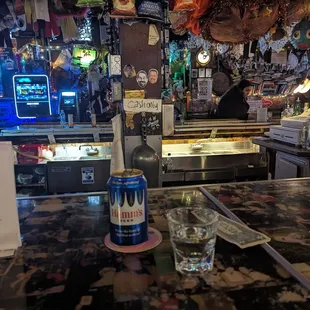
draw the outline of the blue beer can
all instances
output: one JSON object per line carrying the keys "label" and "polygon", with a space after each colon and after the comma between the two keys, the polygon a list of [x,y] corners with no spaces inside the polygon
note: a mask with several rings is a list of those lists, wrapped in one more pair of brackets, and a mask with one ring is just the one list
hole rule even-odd
{"label": "blue beer can", "polygon": [[140,244],[148,240],[148,211],[147,188],[147,182],[141,170],[135,169],[127,169],[113,172],[108,181],[108,190],[110,213],[110,236],[111,240],[114,244],[127,246]]}

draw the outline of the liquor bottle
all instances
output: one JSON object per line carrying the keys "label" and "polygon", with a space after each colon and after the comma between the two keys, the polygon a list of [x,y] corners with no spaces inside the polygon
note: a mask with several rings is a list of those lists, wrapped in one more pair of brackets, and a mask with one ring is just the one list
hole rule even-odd
{"label": "liquor bottle", "polygon": [[288,101],[287,102],[284,109],[281,113],[281,119],[286,118],[291,116],[290,113],[290,105]]}
{"label": "liquor bottle", "polygon": [[296,102],[294,106],[293,116],[297,116],[301,114],[301,106],[299,97],[298,97]]}

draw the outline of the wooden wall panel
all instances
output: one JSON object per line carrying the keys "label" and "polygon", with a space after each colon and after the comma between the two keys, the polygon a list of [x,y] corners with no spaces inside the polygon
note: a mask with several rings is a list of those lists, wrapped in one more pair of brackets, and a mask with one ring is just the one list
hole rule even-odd
{"label": "wooden wall panel", "polygon": [[[148,73],[149,70],[153,68],[157,70],[160,75],[156,84],[152,84],[148,83],[145,88],[141,88],[136,81],[136,77],[130,78],[126,78],[123,71],[122,73],[124,90],[139,90],[143,89],[147,92],[145,98],[161,98],[161,44],[160,39],[155,46],[148,45],[149,25],[142,23],[137,23],[130,26],[126,24],[120,24],[120,41],[122,61],[122,70],[126,64],[130,64],[134,66],[137,74],[141,69]],[[157,24],[158,33],[160,34],[160,29]]]}

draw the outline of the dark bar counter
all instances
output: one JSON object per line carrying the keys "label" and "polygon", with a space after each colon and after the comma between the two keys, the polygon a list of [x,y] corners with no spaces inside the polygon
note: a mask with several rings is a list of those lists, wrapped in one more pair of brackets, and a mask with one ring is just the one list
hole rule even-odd
{"label": "dark bar counter", "polygon": [[[204,191],[197,187],[149,190],[149,224],[163,233],[163,242],[156,248],[148,252],[136,254],[122,254],[111,251],[104,246],[103,239],[109,229],[109,212],[106,194],[94,195],[51,197],[18,200],[19,213],[23,245],[13,259],[0,259],[0,309],[83,309],[159,309],[163,310],[174,309],[214,309],[232,310],[239,309],[310,309],[309,291],[297,280],[292,277],[260,246],[250,248],[243,250],[219,238],[217,239],[214,270],[202,278],[182,276],[175,271],[173,256],[165,213],[169,209],[181,206],[197,206],[213,208],[223,214],[222,210],[206,196]],[[283,184],[265,182],[254,185],[253,193],[264,190],[263,183],[267,189],[273,184],[274,194],[257,193],[255,199],[259,205],[271,203],[265,196],[280,197],[286,195]],[[298,202],[293,203],[284,201],[274,213],[282,213],[289,226],[295,221],[289,217],[297,218],[297,212],[286,210],[291,206],[297,206]],[[306,201],[306,197],[300,197],[300,187],[287,184],[286,194],[291,187],[291,202],[295,193],[299,193],[295,200]],[[250,205],[252,216],[265,223],[269,214],[265,216]],[[232,199],[242,205],[242,198],[238,197],[245,191],[239,190]],[[223,186],[206,188],[214,193]],[[271,220],[269,227],[281,225]],[[310,181],[300,180],[298,184],[310,184]],[[277,190],[283,194],[276,195]]]}
{"label": "dark bar counter", "polygon": [[269,244],[274,248],[292,264],[303,263],[310,264],[310,178],[300,179],[280,180],[268,182],[237,183],[203,187],[218,201],[211,198],[215,203],[225,211],[227,209],[232,212],[241,220],[253,229],[260,231],[267,235],[273,240]]}

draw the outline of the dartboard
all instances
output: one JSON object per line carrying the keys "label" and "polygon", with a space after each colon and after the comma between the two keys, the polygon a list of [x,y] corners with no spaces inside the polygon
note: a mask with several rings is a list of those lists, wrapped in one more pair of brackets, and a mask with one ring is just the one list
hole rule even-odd
{"label": "dartboard", "polygon": [[213,73],[212,79],[213,77],[213,84],[212,89],[213,91],[216,95],[221,96],[227,91],[231,84],[230,77],[226,74],[222,72],[218,72],[214,74]]}

